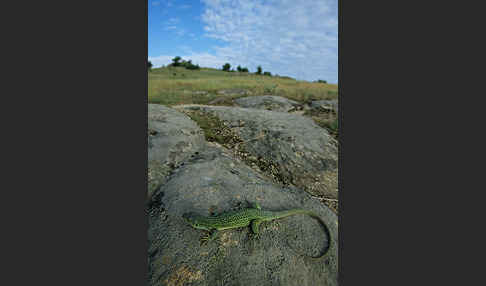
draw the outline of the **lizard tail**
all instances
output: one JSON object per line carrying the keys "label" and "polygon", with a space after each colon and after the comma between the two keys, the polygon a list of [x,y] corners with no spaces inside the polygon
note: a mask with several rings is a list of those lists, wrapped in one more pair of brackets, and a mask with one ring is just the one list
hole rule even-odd
{"label": "lizard tail", "polygon": [[328,246],[324,252],[320,255],[316,257],[309,257],[313,259],[319,260],[327,257],[330,252],[333,242],[330,231],[327,225],[317,214],[310,212],[309,211],[308,215],[318,220],[324,228],[328,239]]}
{"label": "lizard tail", "polygon": [[[318,261],[316,260],[321,260],[327,257],[330,252],[332,245],[333,245],[330,231],[326,223],[316,214],[310,211],[306,210],[294,210],[292,214],[289,213],[288,215],[297,214],[305,214],[315,219],[323,226],[326,233],[326,235],[328,239],[328,246],[325,251],[318,256],[316,257],[305,255],[304,256],[312,259]],[[292,249],[298,253],[291,245],[290,245],[287,240],[287,243]]]}

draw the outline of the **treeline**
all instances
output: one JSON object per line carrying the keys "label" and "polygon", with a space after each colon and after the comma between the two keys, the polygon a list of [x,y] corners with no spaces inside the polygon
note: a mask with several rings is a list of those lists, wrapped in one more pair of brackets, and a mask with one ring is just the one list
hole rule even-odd
{"label": "treeline", "polygon": [[178,56],[176,56],[176,57],[172,59],[172,63],[168,65],[170,66],[177,67],[185,67],[186,69],[195,70],[200,69],[199,65],[195,65],[192,63],[192,59],[187,61]]}
{"label": "treeline", "polygon": [[[176,57],[172,59],[172,63],[167,66],[178,67],[185,67],[186,69],[195,70],[200,69],[199,65],[194,65],[191,60],[186,61],[179,56],[176,56]],[[256,73],[255,74],[259,75],[272,76],[271,72],[267,71],[263,72],[262,67],[258,65]],[[222,67],[222,71],[231,72],[235,72],[235,70],[231,69],[231,65],[229,63],[225,63]],[[246,67],[241,67],[239,64],[236,69],[236,71],[244,73],[250,73],[249,69]],[[327,80],[318,79],[318,80],[314,82],[327,84]],[[148,70],[150,71],[152,67],[152,63],[148,60]],[[291,79],[293,78],[284,76],[281,78],[286,78]],[[274,75],[277,76],[279,75]]]}
{"label": "treeline", "polygon": [[[222,67],[222,70],[228,72],[235,72],[235,70],[233,69],[231,69],[231,65],[229,63],[225,63]],[[247,67],[241,67],[239,64],[237,67],[237,71],[240,72],[244,72],[249,73],[249,71]],[[255,74],[260,75],[262,74],[262,68],[261,66],[258,66],[256,71]],[[265,71],[264,73],[263,71],[263,75],[270,76],[272,76],[271,72]]]}
{"label": "treeline", "polygon": [[[172,63],[167,66],[180,67],[185,67],[186,69],[195,70],[200,69],[199,65],[194,65],[191,60],[189,60],[187,61],[182,59],[182,58],[178,56],[172,59]],[[147,67],[149,71],[150,71],[153,65],[152,64],[149,60],[147,63]]]}

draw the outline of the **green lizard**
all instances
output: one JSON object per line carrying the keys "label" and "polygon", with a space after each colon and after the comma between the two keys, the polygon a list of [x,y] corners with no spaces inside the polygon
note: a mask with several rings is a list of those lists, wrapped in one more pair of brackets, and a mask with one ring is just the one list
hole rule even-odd
{"label": "green lizard", "polygon": [[251,226],[252,232],[259,235],[259,225],[263,222],[281,218],[297,214],[305,214],[317,219],[324,227],[329,241],[326,251],[317,257],[310,257],[316,259],[320,259],[324,257],[328,254],[331,247],[331,238],[329,230],[324,221],[316,214],[310,211],[302,209],[293,209],[282,211],[265,211],[256,203],[254,208],[247,208],[228,212],[213,216],[206,217],[191,213],[187,213],[183,215],[184,220],[196,229],[203,229],[212,233],[202,238],[203,241],[209,241],[214,239],[217,235],[219,230],[223,230]]}

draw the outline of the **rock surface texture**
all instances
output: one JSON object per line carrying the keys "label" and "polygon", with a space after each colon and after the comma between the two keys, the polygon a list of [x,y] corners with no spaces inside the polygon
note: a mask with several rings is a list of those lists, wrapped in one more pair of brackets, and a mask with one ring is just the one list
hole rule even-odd
{"label": "rock surface texture", "polygon": [[334,199],[338,197],[337,178],[338,156],[338,149],[328,132],[314,123],[310,118],[296,114],[246,108],[215,106],[189,106],[184,109],[199,110],[205,113],[216,116],[227,124],[245,143],[241,145],[256,162],[260,169],[283,185],[292,184],[316,196],[323,196]]}
{"label": "rock surface texture", "polygon": [[205,140],[201,130],[195,122],[185,115],[171,108],[160,105],[149,104],[148,109],[148,197],[150,198],[156,189],[162,185],[171,169],[186,160],[204,144]]}
{"label": "rock surface texture", "polygon": [[[149,105],[149,155],[149,199],[147,203],[149,221],[148,240],[149,274],[148,285],[337,285],[338,266],[338,233],[337,214],[312,195],[337,198],[337,147],[332,143],[326,130],[318,126],[309,118],[296,114],[248,108],[213,106],[182,106],[171,108],[159,105]],[[326,222],[331,234],[330,254],[321,261],[314,261],[307,256],[317,256],[329,247],[328,237],[320,224],[314,219],[305,215],[297,215],[262,223],[259,236],[252,235],[250,227],[220,231],[218,240],[201,245],[200,238],[207,232],[192,228],[183,220],[182,215],[188,212],[197,213],[204,216],[250,206],[257,201],[263,209],[276,211],[294,208],[303,208],[315,212]],[[231,143],[221,142],[208,142],[203,135],[212,132],[219,135],[218,130],[203,130],[191,119],[194,112],[220,120],[222,128],[236,137]],[[205,128],[217,129],[218,125],[204,124]]]}
{"label": "rock surface texture", "polygon": [[338,101],[336,100],[318,100],[316,101],[312,101],[310,105],[311,108],[314,109],[324,111],[333,111],[337,113],[338,113]]}
{"label": "rock surface texture", "polygon": [[254,96],[238,98],[234,100],[237,105],[241,107],[247,108],[251,108],[269,110],[275,111],[288,112],[300,109],[301,105],[297,102],[280,96],[274,96],[267,95],[263,96]]}

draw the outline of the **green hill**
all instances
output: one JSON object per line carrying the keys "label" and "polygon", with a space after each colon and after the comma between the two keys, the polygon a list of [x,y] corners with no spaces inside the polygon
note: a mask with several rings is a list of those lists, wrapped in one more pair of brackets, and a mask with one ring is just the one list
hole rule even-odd
{"label": "green hill", "polygon": [[[218,94],[218,91],[227,90],[247,90],[253,95],[277,95],[291,99],[300,102],[307,102],[311,100],[330,99],[337,99],[338,95],[338,85],[304,81],[300,81],[287,77],[256,75],[252,73],[228,72],[210,68],[202,68],[198,70],[189,70],[182,67],[165,67],[153,69],[148,73],[148,97],[149,103],[154,103],[166,105],[191,104],[206,104],[218,98],[227,97],[228,100],[247,95],[224,95]],[[224,98],[219,102],[224,104]]]}

